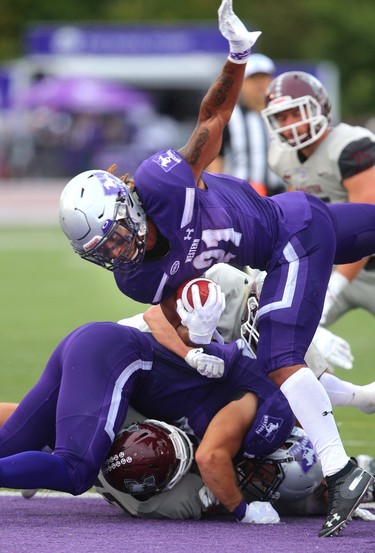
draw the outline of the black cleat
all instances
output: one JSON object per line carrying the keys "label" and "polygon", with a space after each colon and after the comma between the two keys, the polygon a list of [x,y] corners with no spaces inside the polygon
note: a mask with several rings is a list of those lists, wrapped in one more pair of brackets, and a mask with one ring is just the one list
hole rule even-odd
{"label": "black cleat", "polygon": [[353,512],[361,501],[367,490],[373,481],[373,476],[357,466],[355,460],[350,459],[347,465],[340,471],[332,476],[326,477],[326,482],[328,490],[328,515],[326,520],[319,533],[319,537],[327,537],[337,535],[342,528],[345,527]]}

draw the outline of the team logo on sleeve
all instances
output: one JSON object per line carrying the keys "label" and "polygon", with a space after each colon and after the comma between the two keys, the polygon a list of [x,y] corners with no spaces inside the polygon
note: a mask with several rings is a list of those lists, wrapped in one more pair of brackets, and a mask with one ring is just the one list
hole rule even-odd
{"label": "team logo on sleeve", "polygon": [[274,439],[283,422],[283,419],[270,416],[264,415],[260,423],[256,429],[255,432],[263,438],[269,442],[272,442]]}
{"label": "team logo on sleeve", "polygon": [[176,155],[176,153],[171,150],[169,150],[166,152],[155,156],[152,161],[156,163],[166,172],[168,172],[172,169],[182,161],[182,158]]}
{"label": "team logo on sleeve", "polygon": [[176,260],[172,265],[170,269],[170,275],[172,275],[176,274],[180,267],[180,261]]}

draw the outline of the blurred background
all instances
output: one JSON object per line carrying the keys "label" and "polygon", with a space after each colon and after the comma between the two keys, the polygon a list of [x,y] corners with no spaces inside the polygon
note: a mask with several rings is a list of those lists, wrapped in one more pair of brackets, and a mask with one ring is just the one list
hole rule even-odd
{"label": "blurred background", "polygon": [[[122,169],[132,174],[140,161],[149,153],[166,145],[178,147],[184,144],[195,120],[196,109],[204,92],[219,70],[227,52],[227,44],[218,31],[216,15],[220,0],[172,2],[165,0],[86,0],[51,3],[44,0],[35,0],[32,8],[23,0],[3,0],[0,29],[0,178],[43,178],[68,177],[89,167],[105,167],[116,161]],[[251,29],[264,31],[255,48],[274,59],[279,73],[289,69],[305,69],[315,74],[326,86],[333,101],[334,119],[374,127],[375,81],[375,35],[373,31],[375,5],[372,0],[361,0],[359,7],[349,0],[261,1],[235,0],[235,10]]]}
{"label": "blurred background", "polygon": [[[67,180],[78,172],[94,168],[107,169],[113,162],[118,164],[118,174],[133,172],[143,158],[165,146],[178,148],[184,144],[194,125],[198,106],[205,91],[219,71],[227,55],[227,44],[218,31],[216,18],[220,0],[185,0],[181,2],[166,0],[66,0],[57,3],[44,0],[2,0],[0,24],[0,235],[2,308],[0,312],[0,401],[19,401],[38,377],[57,342],[73,328],[90,320],[116,320],[139,312],[146,307],[125,298],[117,289],[110,273],[81,260],[72,251],[58,226],[58,198]],[[234,0],[234,9],[250,30],[264,31],[254,50],[274,58],[279,73],[289,69],[300,69],[312,72],[326,85],[333,102],[335,120],[375,128],[375,0],[362,0],[358,5],[348,0]],[[358,310],[345,316],[330,329],[350,341],[355,357],[355,367],[349,374],[338,370],[339,377],[364,384],[374,380],[373,365],[375,322],[369,314]],[[349,454],[375,453],[373,441],[374,419],[352,408],[340,408],[337,416]]]}

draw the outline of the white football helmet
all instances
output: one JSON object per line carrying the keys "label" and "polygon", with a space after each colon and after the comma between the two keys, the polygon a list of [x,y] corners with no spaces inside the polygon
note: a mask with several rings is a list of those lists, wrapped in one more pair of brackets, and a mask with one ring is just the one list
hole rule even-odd
{"label": "white football helmet", "polygon": [[323,475],[320,462],[308,437],[304,430],[295,426],[290,436],[283,446],[264,458],[241,459],[236,468],[240,489],[244,491],[245,495],[248,494],[251,500],[272,501],[279,500],[289,502],[302,500],[309,496],[322,481]]}
{"label": "white football helmet", "polygon": [[[321,82],[312,75],[301,71],[290,71],[277,76],[271,83],[266,92],[266,107],[261,112],[270,136],[276,138],[284,149],[298,150],[305,147],[319,139],[328,127],[330,119],[331,104],[327,92]],[[276,115],[284,111],[298,108],[300,113],[300,121],[290,125],[280,126]],[[302,134],[298,134],[298,127],[307,124],[309,130]],[[288,130],[292,130],[292,138],[286,138],[282,135]]]}
{"label": "white football helmet", "polygon": [[[65,234],[68,238],[73,248],[82,258],[97,264],[111,271],[118,269],[127,272],[133,271],[143,259],[145,252],[147,233],[146,217],[144,211],[136,194],[129,185],[108,172],[99,170],[94,170],[81,173],[72,179],[66,186],[61,195],[59,213],[60,224]],[[122,251],[117,257],[109,245],[114,242]]]}

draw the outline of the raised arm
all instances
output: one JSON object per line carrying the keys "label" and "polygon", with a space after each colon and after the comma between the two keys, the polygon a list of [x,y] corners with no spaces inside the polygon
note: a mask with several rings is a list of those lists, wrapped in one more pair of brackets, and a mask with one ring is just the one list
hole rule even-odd
{"label": "raised arm", "polygon": [[219,28],[222,35],[228,40],[230,51],[228,58],[220,74],[211,86],[202,101],[199,112],[197,124],[188,142],[179,151],[191,166],[196,181],[198,184],[202,173],[217,156],[221,147],[223,130],[230,118],[237,101],[242,85],[246,63],[250,55],[251,49],[261,32],[248,32],[245,26],[234,13],[232,7],[232,0],[223,0],[218,12],[219,20]]}

